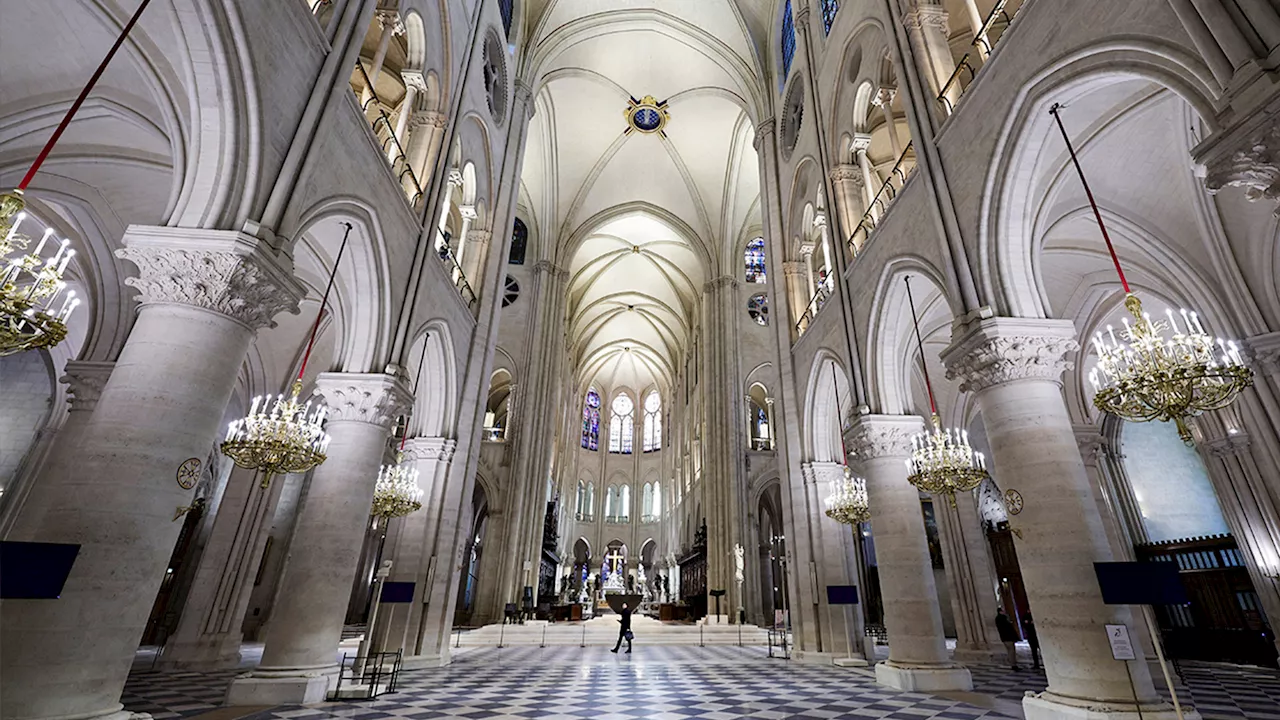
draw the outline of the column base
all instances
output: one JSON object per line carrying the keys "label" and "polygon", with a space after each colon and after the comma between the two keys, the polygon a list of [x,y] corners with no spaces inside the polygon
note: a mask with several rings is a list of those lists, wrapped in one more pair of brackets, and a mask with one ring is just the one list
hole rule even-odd
{"label": "column base", "polygon": [[1007,665],[1007,654],[1003,648],[958,648],[952,653],[952,657],[957,663],[968,664],[974,664],[991,663],[999,665]]}
{"label": "column base", "polygon": [[[921,691],[925,692],[946,691],[972,691],[972,679],[968,669],[959,664],[936,664],[920,665],[898,664],[892,661],[880,662],[875,666],[876,682],[881,685],[903,691]],[[1025,720],[1033,720],[1028,716]]]}
{"label": "column base", "polygon": [[254,706],[311,704],[325,701],[331,689],[336,687],[338,674],[336,665],[329,670],[298,670],[297,674],[289,675],[284,671],[260,671],[233,679],[228,689],[225,702],[226,706]]}
{"label": "column base", "polygon": [[[1027,695],[1023,700],[1024,720],[1179,720],[1171,704],[1160,702],[1138,705],[1131,703],[1110,703],[1099,701],[1089,701],[1055,695],[1046,691],[1036,695]],[[1183,706],[1182,720],[1200,720],[1201,716],[1192,708]]]}
{"label": "column base", "polygon": [[826,652],[804,651],[793,651],[792,657],[795,661],[806,664],[845,667],[853,667],[866,668],[872,666],[865,658],[855,655],[851,657],[844,654],[835,654]]}
{"label": "column base", "polygon": [[211,672],[236,668],[240,662],[240,641],[237,637],[235,642],[212,641],[185,643],[179,642],[165,647],[157,664],[157,669],[166,672],[178,671]]}
{"label": "column base", "polygon": [[417,656],[407,656],[402,659],[401,666],[401,670],[405,671],[444,667],[451,664],[451,657],[447,655],[421,655]]}

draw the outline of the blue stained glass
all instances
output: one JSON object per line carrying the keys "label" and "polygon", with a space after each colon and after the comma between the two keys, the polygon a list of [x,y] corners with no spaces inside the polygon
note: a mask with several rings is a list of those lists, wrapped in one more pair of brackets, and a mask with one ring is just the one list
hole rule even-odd
{"label": "blue stained glass", "polygon": [[593,451],[598,450],[599,439],[600,397],[596,391],[592,390],[587,394],[583,412],[583,425],[581,447]]}
{"label": "blue stained glass", "polygon": [[513,18],[513,10],[514,0],[499,0],[499,6],[505,32],[508,38],[510,37]]}
{"label": "blue stained glass", "polygon": [[767,278],[765,262],[765,250],[763,238],[756,238],[746,245],[745,256],[745,276],[746,282],[751,283],[763,284],[767,282]]}
{"label": "blue stained glass", "polygon": [[640,108],[634,115],[634,123],[639,130],[648,131],[652,131],[657,129],[661,122],[661,116],[659,112],[651,108]]}
{"label": "blue stained glass", "polygon": [[787,0],[783,11],[781,35],[782,75],[780,83],[780,90],[789,74],[796,48],[796,41],[794,21],[792,14],[791,0]]}
{"label": "blue stained glass", "polygon": [[821,0],[821,5],[824,28],[826,34],[829,35],[839,8],[839,0]]}

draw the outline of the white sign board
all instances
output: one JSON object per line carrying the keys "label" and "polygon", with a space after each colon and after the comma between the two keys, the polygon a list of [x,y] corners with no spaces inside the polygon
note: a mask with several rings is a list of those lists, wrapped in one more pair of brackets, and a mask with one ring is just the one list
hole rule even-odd
{"label": "white sign board", "polygon": [[1136,660],[1136,655],[1127,626],[1122,624],[1109,624],[1105,626],[1114,660]]}

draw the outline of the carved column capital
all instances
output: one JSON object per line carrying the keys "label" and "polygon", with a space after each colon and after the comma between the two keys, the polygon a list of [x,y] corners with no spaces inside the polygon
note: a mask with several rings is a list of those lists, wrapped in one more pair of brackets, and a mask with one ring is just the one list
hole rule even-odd
{"label": "carved column capital", "polygon": [[390,31],[394,35],[399,35],[405,32],[406,28],[397,9],[384,9],[376,10],[375,17],[384,32]]}
{"label": "carved column capital", "polygon": [[59,381],[69,384],[67,401],[70,406],[70,411],[92,411],[97,403],[114,367],[115,362],[73,361],[66,362],[64,374]]}
{"label": "carved column capital", "polygon": [[961,380],[961,391],[978,391],[1007,382],[1028,379],[1059,382],[1062,373],[1075,365],[1065,357],[1079,348],[1073,323],[1065,320],[1031,320],[1016,318],[989,318],[973,324],[942,353],[947,378]]}
{"label": "carved column capital", "polygon": [[872,139],[871,134],[862,133],[858,133],[853,136],[851,143],[851,149],[855,154],[865,152],[870,146]]}
{"label": "carved column capital", "polygon": [[776,131],[776,120],[771,117],[763,120],[757,125],[753,146],[758,152],[763,142]]}
{"label": "carved column capital", "polygon": [[1239,432],[1221,437],[1207,442],[1202,445],[1212,456],[1219,459],[1236,457],[1248,453],[1251,443],[1249,435],[1243,432]]}
{"label": "carved column capital", "polygon": [[392,375],[377,373],[366,374],[356,373],[321,373],[316,382],[315,395],[323,398],[329,409],[329,422],[358,422],[389,427],[396,417],[406,411],[412,404],[412,396],[402,379]]}
{"label": "carved column capital", "polygon": [[454,168],[449,170],[446,178],[448,183],[456,187],[460,187],[463,185],[464,181],[462,173],[459,169]]}
{"label": "carved column capital", "polygon": [[862,461],[890,458],[907,458],[912,450],[912,437],[924,430],[924,421],[916,416],[890,415],[861,415],[853,419],[846,433],[846,447],[850,455]]}
{"label": "carved column capital", "polygon": [[877,106],[886,106],[890,105],[896,96],[897,88],[885,86],[880,88],[872,98],[872,103]]}
{"label": "carved column capital", "polygon": [[452,458],[456,449],[456,440],[440,437],[415,437],[406,441],[404,452],[405,459],[412,461],[428,461],[449,462]]}
{"label": "carved column capital", "polygon": [[829,174],[831,181],[836,184],[847,182],[852,184],[859,189],[863,186],[863,177],[860,169],[857,165],[849,164],[841,164],[833,167]]}
{"label": "carved column capital", "polygon": [[806,485],[814,485],[823,490],[829,489],[836,483],[844,479],[844,470],[845,466],[837,462],[808,462],[801,464],[802,474]]}
{"label": "carved column capital", "polygon": [[703,292],[707,294],[727,288],[731,289],[737,287],[737,279],[731,276],[720,276],[704,284]]}
{"label": "carved column capital", "polygon": [[1087,464],[1096,464],[1101,457],[1108,444],[1097,426],[1088,424],[1073,425],[1075,437],[1082,457]]}
{"label": "carved column capital", "polygon": [[469,231],[467,238],[468,244],[486,245],[490,242],[492,235],[491,231],[474,229]]}
{"label": "carved column capital", "polygon": [[447,125],[448,119],[445,114],[434,111],[419,111],[414,113],[408,122],[408,127],[412,130],[416,130],[423,127],[430,127],[434,129],[444,129]]}
{"label": "carved column capital", "polygon": [[1243,342],[1245,352],[1250,362],[1259,372],[1269,374],[1280,374],[1280,332],[1272,332],[1248,337]]}
{"label": "carved column capital", "polygon": [[132,263],[139,269],[139,277],[126,279],[125,284],[140,290],[138,300],[144,306],[158,304],[186,304],[215,312],[240,322],[255,331],[264,327],[275,327],[274,317],[283,312],[297,313],[299,300],[306,294],[303,286],[292,276],[291,267],[286,266],[262,240],[239,232],[144,226],[130,226],[123,240],[125,247],[116,251],[116,256]]}
{"label": "carved column capital", "polygon": [[905,12],[903,19],[904,26],[908,31],[915,30],[928,30],[941,33],[944,37],[949,35],[949,29],[948,14],[941,5],[927,4],[920,4]]}
{"label": "carved column capital", "polygon": [[1259,127],[1255,126],[1250,133],[1233,133],[1237,137],[1224,137],[1214,142],[1216,152],[1204,161],[1206,171],[1204,181],[1206,188],[1213,194],[1227,187],[1238,186],[1245,188],[1245,197],[1251,201],[1269,202],[1276,206],[1272,213],[1280,217],[1280,126],[1277,122],[1279,115],[1271,115],[1268,122]]}
{"label": "carved column capital", "polygon": [[803,262],[795,261],[787,261],[783,263],[783,272],[784,276],[803,276],[807,270]]}
{"label": "carved column capital", "polygon": [[416,92],[424,93],[427,91],[427,87],[424,74],[420,71],[414,70],[404,70],[401,74],[402,81],[407,88],[413,88]]}

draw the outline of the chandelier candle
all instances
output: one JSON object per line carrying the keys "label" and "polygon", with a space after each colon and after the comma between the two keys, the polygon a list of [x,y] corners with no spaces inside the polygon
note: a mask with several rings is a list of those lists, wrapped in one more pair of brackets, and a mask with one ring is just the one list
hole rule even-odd
{"label": "chandelier candle", "polygon": [[21,225],[30,217],[19,209],[23,206],[21,198],[14,194],[0,195],[0,232],[4,233],[0,246],[0,256],[4,263],[0,278],[0,356],[57,345],[67,335],[66,322],[80,302],[73,290],[67,293],[60,306],[55,309],[55,305],[68,284],[62,278],[75,253],[67,239],[60,240],[56,253],[48,259],[44,257],[45,248],[55,232],[47,228],[31,251],[31,238],[21,233]]}
{"label": "chandelier candle", "polygon": [[826,515],[841,524],[854,525],[871,520],[865,479],[853,475],[847,465],[844,469],[844,478],[836,483],[833,493],[824,500]]}
{"label": "chandelier candle", "polygon": [[[403,433],[394,465],[382,465],[377,480],[371,514],[386,519],[405,516],[421,509],[422,505],[421,501],[424,493],[418,483],[419,472],[417,468],[405,465],[403,454],[409,431],[408,417],[406,417]],[[425,362],[430,337],[428,333],[423,342],[423,349],[413,389],[415,399]]]}

